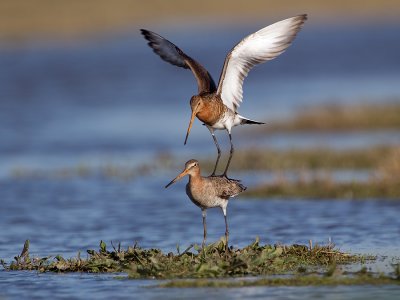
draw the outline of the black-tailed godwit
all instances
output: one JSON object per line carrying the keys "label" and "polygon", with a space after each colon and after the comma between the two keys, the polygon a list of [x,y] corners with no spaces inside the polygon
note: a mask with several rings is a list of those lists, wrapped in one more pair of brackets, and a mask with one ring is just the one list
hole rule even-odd
{"label": "black-tailed godwit", "polygon": [[209,73],[201,64],[183,52],[180,48],[156,33],[144,29],[140,31],[148,41],[149,46],[164,60],[174,65],[191,70],[196,78],[198,86],[198,95],[192,96],[190,102],[192,113],[185,140],[186,144],[195,116],[206,125],[210,132],[217,148],[218,154],[214,169],[211,175],[215,174],[221,154],[220,148],[214,133],[214,129],[227,130],[229,135],[230,143],[230,155],[223,176],[227,177],[227,173],[234,151],[231,133],[232,127],[244,124],[265,124],[239,115],[237,111],[243,97],[242,87],[244,79],[255,65],[271,60],[283,53],[290,45],[306,20],[308,15],[303,14],[277,22],[258,31],[246,37],[240,42],[227,54],[217,87]]}
{"label": "black-tailed godwit", "polygon": [[226,229],[225,233],[226,241],[226,251],[228,248],[229,232],[228,228],[226,208],[227,208],[229,198],[233,197],[246,190],[246,187],[241,184],[238,180],[229,179],[225,177],[214,176],[204,177],[201,176],[199,164],[197,160],[191,159],[185,163],[185,168],[178,176],[165,186],[165,189],[186,175],[189,175],[189,181],[186,187],[186,193],[193,203],[202,210],[204,233],[202,245],[204,249],[207,234],[206,219],[206,211],[208,208],[219,207],[222,209],[224,216]]}

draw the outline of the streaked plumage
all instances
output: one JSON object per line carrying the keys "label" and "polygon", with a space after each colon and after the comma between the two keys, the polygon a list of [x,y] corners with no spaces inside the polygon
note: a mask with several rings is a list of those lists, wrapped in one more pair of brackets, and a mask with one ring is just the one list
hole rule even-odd
{"label": "streaked plumage", "polygon": [[218,176],[202,177],[200,171],[200,167],[197,160],[192,159],[186,162],[184,170],[174,179],[170,183],[165,186],[168,187],[186,175],[189,175],[189,181],[186,187],[186,193],[193,203],[202,210],[204,231],[203,246],[204,247],[207,233],[206,226],[206,211],[208,208],[219,207],[222,209],[224,215],[226,228],[226,245],[228,248],[228,243],[229,235],[226,210],[229,198],[233,197],[246,190],[246,187],[241,184],[239,180],[235,180],[224,177]]}
{"label": "streaked plumage", "polygon": [[218,151],[218,157],[212,175],[215,174],[221,152],[214,133],[214,129],[224,129],[228,131],[231,147],[230,156],[223,175],[226,176],[234,150],[232,142],[231,131],[232,127],[243,124],[264,124],[241,116],[237,112],[243,97],[242,87],[244,79],[255,65],[274,59],[286,50],[294,39],[307,18],[305,14],[283,20],[266,27],[246,37],[240,42],[227,54],[217,88],[208,71],[199,63],[187,55],[175,45],[154,32],[142,29],[142,33],[149,42],[149,46],[164,60],[174,65],[191,70],[196,78],[198,86],[198,95],[192,97],[190,101],[192,114],[185,140],[185,145],[195,116],[205,124],[211,133]]}

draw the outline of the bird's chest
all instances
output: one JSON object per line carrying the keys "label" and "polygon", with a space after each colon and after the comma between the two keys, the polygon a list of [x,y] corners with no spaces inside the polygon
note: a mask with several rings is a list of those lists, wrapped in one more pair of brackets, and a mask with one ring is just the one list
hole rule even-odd
{"label": "bird's chest", "polygon": [[218,122],[223,116],[224,112],[224,108],[223,104],[216,100],[211,100],[209,101],[204,101],[204,105],[202,110],[197,113],[197,118],[201,121],[210,126],[212,126]]}
{"label": "bird's chest", "polygon": [[190,181],[186,186],[186,192],[188,196],[195,205],[202,208],[208,208],[220,206],[221,204],[222,199],[219,198],[213,191],[212,187],[211,187],[206,184],[199,186],[195,184],[191,184]]}

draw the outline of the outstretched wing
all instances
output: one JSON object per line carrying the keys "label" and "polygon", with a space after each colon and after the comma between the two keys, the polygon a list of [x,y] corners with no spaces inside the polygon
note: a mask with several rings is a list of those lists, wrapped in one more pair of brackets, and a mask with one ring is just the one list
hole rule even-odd
{"label": "outstretched wing", "polygon": [[235,111],[236,111],[242,101],[243,94],[242,87],[244,79],[253,66],[273,59],[285,51],[290,45],[301,28],[308,16],[304,14],[280,21],[262,29],[246,37],[231,50],[226,57],[220,78],[217,91],[226,106]]}
{"label": "outstretched wing", "polygon": [[176,66],[188,69],[190,68],[194,75],[197,81],[199,94],[203,92],[213,92],[216,90],[216,86],[211,76],[207,70],[203,66],[193,59],[187,55],[180,49],[175,45],[161,36],[153,32],[141,28],[141,32],[147,41],[148,39],[148,44],[153,50],[157,54],[164,60]]}

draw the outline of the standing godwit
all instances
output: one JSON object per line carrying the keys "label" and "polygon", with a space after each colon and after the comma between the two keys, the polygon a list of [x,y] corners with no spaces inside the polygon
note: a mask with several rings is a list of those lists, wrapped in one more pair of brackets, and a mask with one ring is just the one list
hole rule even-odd
{"label": "standing godwit", "polygon": [[229,197],[233,197],[246,190],[246,187],[239,183],[239,181],[222,177],[211,176],[209,177],[202,177],[200,171],[200,167],[197,160],[191,159],[185,163],[185,168],[178,176],[164,187],[167,188],[174,183],[186,175],[189,175],[189,181],[186,187],[186,193],[193,203],[197,206],[201,208],[202,212],[204,233],[202,247],[204,248],[207,234],[206,219],[206,211],[208,208],[219,207],[222,209],[224,216],[226,229],[225,233],[226,241],[226,250],[228,249],[229,229],[228,231],[227,215],[226,211]]}
{"label": "standing godwit", "polygon": [[241,116],[236,112],[243,98],[242,86],[244,79],[253,66],[273,59],[285,51],[290,45],[306,20],[308,15],[303,14],[277,22],[249,35],[240,42],[227,54],[217,88],[208,71],[199,63],[186,54],[174,44],[154,32],[142,29],[141,32],[148,41],[148,45],[165,61],[182,68],[191,69],[197,81],[198,87],[198,95],[192,96],[190,102],[192,113],[184,144],[186,144],[195,116],[206,125],[210,132],[217,148],[218,154],[214,169],[211,176],[215,174],[221,154],[220,148],[214,133],[214,129],[227,130],[229,135],[230,143],[230,155],[223,176],[226,176],[234,151],[231,134],[232,127],[244,124],[264,124]]}

